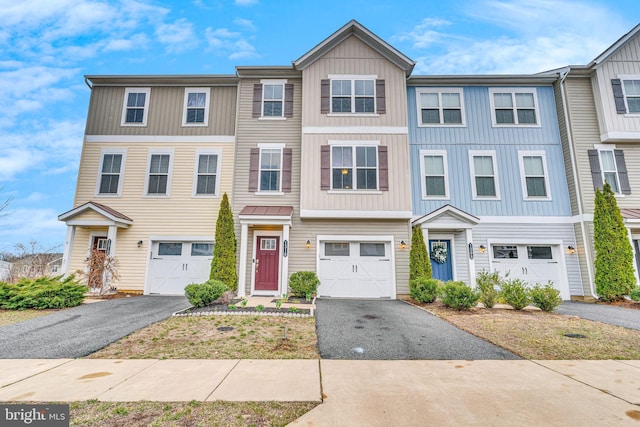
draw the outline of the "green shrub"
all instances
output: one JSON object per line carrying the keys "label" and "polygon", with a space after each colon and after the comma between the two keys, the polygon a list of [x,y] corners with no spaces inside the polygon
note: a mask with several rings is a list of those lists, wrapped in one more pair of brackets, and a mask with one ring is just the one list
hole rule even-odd
{"label": "green shrub", "polygon": [[439,287],[441,282],[437,279],[421,276],[409,281],[410,294],[411,298],[418,302],[431,303],[437,299]]}
{"label": "green shrub", "polygon": [[491,308],[496,304],[499,292],[498,289],[500,282],[500,277],[499,272],[495,271],[492,273],[483,270],[483,271],[477,273],[476,278],[476,283],[480,296],[480,300],[486,308]]}
{"label": "green shrub", "polygon": [[630,292],[629,296],[633,301],[640,302],[640,287],[636,287]]}
{"label": "green shrub", "polygon": [[185,294],[190,303],[195,307],[203,307],[209,305],[222,296],[224,292],[228,290],[228,287],[222,282],[218,280],[210,280],[200,284],[190,284],[185,287]]}
{"label": "green shrub", "polygon": [[440,296],[442,301],[445,306],[459,310],[467,310],[476,306],[479,299],[479,293],[461,281],[449,281],[440,286]]}
{"label": "green shrub", "polygon": [[531,295],[526,283],[522,279],[517,279],[503,280],[500,285],[501,287],[500,297],[505,303],[511,306],[516,310],[521,310],[532,303]]}
{"label": "green shrub", "polygon": [[34,309],[55,309],[73,307],[81,304],[88,289],[87,287],[76,280],[74,275],[70,275],[63,279],[62,276],[50,277],[41,277],[33,279],[23,278],[15,284],[11,284],[0,282],[0,309],[11,309],[15,310]]}
{"label": "green shrub", "polygon": [[530,290],[531,297],[533,305],[546,312],[551,312],[561,304],[562,300],[560,297],[560,291],[554,288],[552,282],[548,282],[545,286],[538,283]]}
{"label": "green shrub", "polygon": [[289,286],[291,293],[297,296],[306,298],[308,295],[312,296],[316,294],[320,281],[315,272],[309,271],[300,271],[292,274],[289,279]]}

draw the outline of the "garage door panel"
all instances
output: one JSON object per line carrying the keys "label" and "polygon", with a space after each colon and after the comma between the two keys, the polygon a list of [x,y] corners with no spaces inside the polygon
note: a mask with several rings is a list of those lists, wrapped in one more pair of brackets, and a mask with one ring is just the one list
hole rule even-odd
{"label": "garage door panel", "polygon": [[190,283],[202,283],[208,279],[212,257],[213,244],[208,242],[155,242],[152,246],[152,257],[150,261],[148,282],[150,294],[175,295],[184,295],[184,288]]}

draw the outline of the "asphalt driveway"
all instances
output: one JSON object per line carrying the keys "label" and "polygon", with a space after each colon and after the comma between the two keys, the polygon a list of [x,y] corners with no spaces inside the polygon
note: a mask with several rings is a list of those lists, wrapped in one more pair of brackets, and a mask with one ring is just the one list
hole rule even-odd
{"label": "asphalt driveway", "polygon": [[184,296],[138,296],[97,302],[59,311],[52,314],[5,326],[0,326],[0,359],[52,358],[75,358],[85,356],[137,330],[169,317],[174,312],[191,306]]}
{"label": "asphalt driveway", "polygon": [[565,301],[554,311],[559,314],[577,316],[584,319],[624,327],[631,329],[640,330],[640,310],[623,308],[609,305],[590,303],[586,303],[571,301]]}
{"label": "asphalt driveway", "polygon": [[489,360],[520,359],[516,355],[463,331],[427,312],[398,300],[341,300],[321,299],[317,301],[316,320],[316,327],[321,358],[328,359],[373,360]]}

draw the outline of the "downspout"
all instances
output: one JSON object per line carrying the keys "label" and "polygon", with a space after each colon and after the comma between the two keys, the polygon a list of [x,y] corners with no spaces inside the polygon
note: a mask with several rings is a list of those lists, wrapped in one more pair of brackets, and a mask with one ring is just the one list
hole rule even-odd
{"label": "downspout", "polygon": [[581,194],[582,194],[577,172],[577,163],[574,148],[568,112],[566,94],[566,89],[564,83],[570,71],[570,67],[566,67],[560,74],[560,88],[568,143],[574,184],[576,191],[576,195],[578,211],[578,215],[581,232],[585,243],[585,255],[587,262],[587,271],[589,282],[589,287],[592,298],[597,298],[594,288],[594,281],[592,255],[590,247],[587,247],[587,232],[583,214],[584,216]]}

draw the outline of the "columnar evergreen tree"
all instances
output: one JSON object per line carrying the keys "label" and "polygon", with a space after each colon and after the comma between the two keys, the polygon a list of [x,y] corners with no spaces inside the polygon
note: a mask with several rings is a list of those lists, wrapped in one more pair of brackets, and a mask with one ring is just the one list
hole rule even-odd
{"label": "columnar evergreen tree", "polygon": [[229,287],[230,290],[237,291],[236,252],[236,241],[233,218],[227,194],[224,193],[221,203],[216,224],[214,253],[211,268],[210,279],[219,280]]}
{"label": "columnar evergreen tree", "polygon": [[596,254],[595,265],[595,277],[596,291],[603,300],[610,301],[620,300],[632,290],[635,286],[632,249],[624,223],[613,192],[609,184],[605,183],[602,191],[596,189],[594,216],[594,242]]}
{"label": "columnar evergreen tree", "polygon": [[410,252],[410,272],[409,281],[413,280],[419,277],[423,277],[432,278],[432,271],[421,227],[419,226],[414,226],[412,233],[412,238]]}

